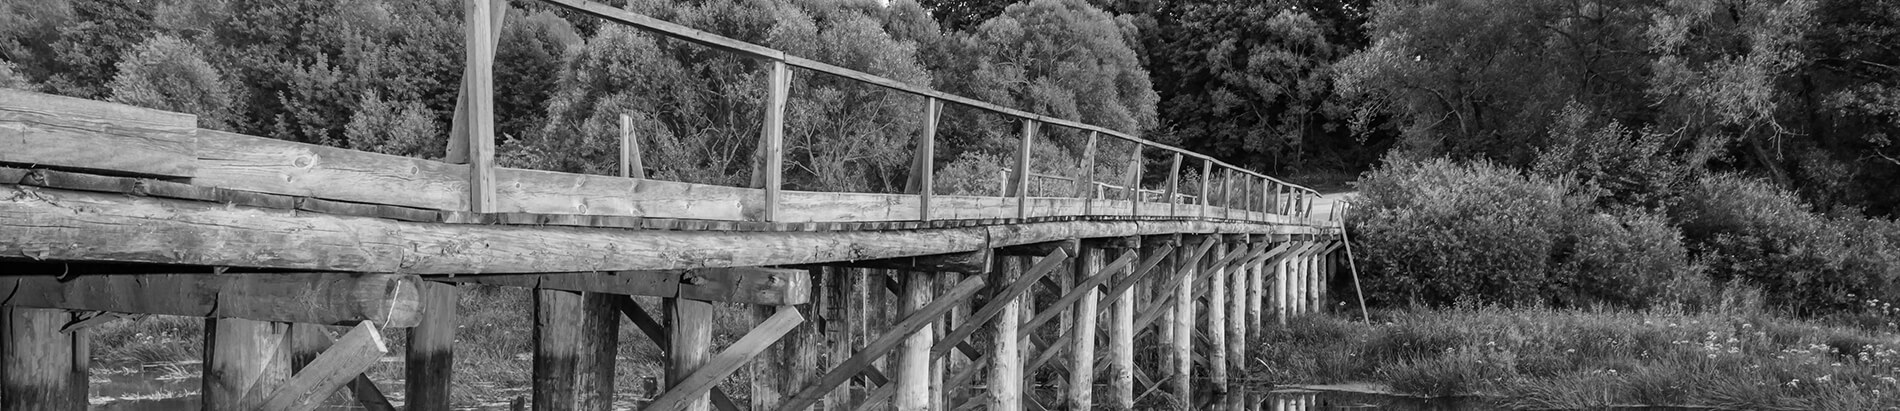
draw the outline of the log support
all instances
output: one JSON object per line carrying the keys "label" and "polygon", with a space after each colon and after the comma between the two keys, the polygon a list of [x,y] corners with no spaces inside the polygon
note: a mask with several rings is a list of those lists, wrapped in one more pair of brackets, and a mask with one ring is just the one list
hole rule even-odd
{"label": "log support", "polygon": [[5,307],[0,309],[0,409],[30,411],[47,410],[51,411],[84,410],[88,408],[88,363],[87,330],[81,329],[68,334],[60,332],[61,327],[73,319],[73,314],[63,310]]}

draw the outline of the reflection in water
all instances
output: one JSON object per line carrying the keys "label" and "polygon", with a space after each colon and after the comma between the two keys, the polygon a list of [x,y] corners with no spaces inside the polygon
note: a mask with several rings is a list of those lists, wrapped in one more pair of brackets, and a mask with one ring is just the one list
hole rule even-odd
{"label": "reflection in water", "polygon": [[1323,391],[1289,388],[1237,388],[1211,403],[1206,409],[1210,411],[1308,411],[1331,410],[1388,410],[1411,411],[1491,411],[1500,409],[1482,400],[1473,398],[1425,398],[1374,393],[1339,391]]}

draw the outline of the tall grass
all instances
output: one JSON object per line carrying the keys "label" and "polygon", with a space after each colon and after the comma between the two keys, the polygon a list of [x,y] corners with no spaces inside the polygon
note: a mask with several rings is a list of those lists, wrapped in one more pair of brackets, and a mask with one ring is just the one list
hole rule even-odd
{"label": "tall grass", "polygon": [[1318,316],[1294,319],[1287,327],[1263,333],[1255,342],[1252,376],[1275,383],[1382,382],[1399,392],[1434,396],[1479,395],[1499,398],[1502,405],[1523,409],[1575,409],[1625,405],[1698,406],[1749,409],[1876,409],[1900,406],[1900,346],[1893,331],[1873,331],[1784,318],[1746,310],[1687,313],[1679,310],[1628,311],[1467,308],[1382,313],[1371,325]]}

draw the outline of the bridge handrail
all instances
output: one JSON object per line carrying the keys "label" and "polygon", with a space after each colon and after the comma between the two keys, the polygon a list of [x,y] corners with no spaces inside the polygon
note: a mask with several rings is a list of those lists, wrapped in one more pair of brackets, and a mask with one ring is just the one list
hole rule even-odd
{"label": "bridge handrail", "polygon": [[[1159,143],[1108,128],[1066,119],[1051,117],[940,91],[868,73],[789,54],[783,51],[715,34],[588,0],[539,0],[579,12],[682,40],[775,63],[768,98],[767,122],[761,148],[770,152],[763,160],[771,162],[763,166],[767,203],[766,219],[770,221],[782,185],[777,170],[783,156],[779,147],[783,125],[783,106],[789,83],[789,74],[784,67],[791,66],[833,75],[933,100],[929,124],[934,126],[939,102],[949,102],[1026,120],[1023,145],[1018,153],[1018,166],[1027,166],[1028,149],[1038,124],[1050,124],[1092,133],[1087,158],[1093,159],[1094,135],[1105,135],[1136,144],[1137,163],[1141,147],[1156,147],[1176,154],[1176,171],[1182,155],[1206,162],[1208,172],[1216,165],[1224,171],[1236,172],[1259,179],[1263,185],[1260,202],[1261,211],[1286,215],[1300,214],[1310,218],[1312,199],[1321,195],[1315,190],[1224,162],[1207,155]],[[476,33],[497,29],[486,24],[491,16],[474,15],[500,12],[476,3],[488,3],[483,0],[464,0],[469,8],[468,39],[483,38]],[[1018,188],[1014,195],[1020,199],[1026,195],[1028,174],[1024,173],[1011,180]],[[489,186],[478,181],[471,181],[473,204],[481,204],[482,188]],[[1275,205],[1266,204],[1266,188],[1278,194],[1284,190],[1292,198],[1280,199],[1275,194]],[[923,195],[928,203],[930,184],[923,184]],[[492,135],[488,135],[488,153],[482,155],[492,156]],[[470,61],[479,61],[473,50],[479,47],[470,47]],[[470,146],[478,146],[484,143],[471,139]],[[492,44],[483,52],[492,57]],[[477,167],[483,167],[483,161],[470,161]],[[492,78],[471,81],[492,83]],[[926,134],[934,140],[934,128]],[[481,173],[471,173],[471,178],[480,178]],[[1204,204],[1212,196],[1202,196]],[[1225,201],[1234,201],[1230,194]],[[1017,207],[1025,207],[1020,200]]]}

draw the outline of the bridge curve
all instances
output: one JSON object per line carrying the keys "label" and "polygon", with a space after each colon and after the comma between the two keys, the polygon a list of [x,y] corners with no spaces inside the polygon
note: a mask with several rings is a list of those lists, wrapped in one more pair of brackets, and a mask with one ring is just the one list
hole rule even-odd
{"label": "bridge curve", "polygon": [[[784,410],[889,403],[902,410],[951,400],[1011,410],[1037,400],[1019,384],[1036,369],[1068,351],[1068,381],[1096,380],[1095,346],[1109,350],[1107,402],[1122,410],[1165,386],[1186,398],[1197,343],[1209,351],[1211,376],[1224,385],[1228,370],[1242,368],[1247,330],[1323,307],[1344,208],[1308,189],[1204,156],[1109,129],[998,106],[799,57],[583,0],[545,0],[607,20],[769,61],[773,72],[755,188],[653,180],[629,166],[617,177],[495,167],[491,78],[493,3],[468,1],[469,69],[451,143],[467,164],[370,153],[197,128],[194,115],[0,88],[0,265],[13,273],[0,279],[9,331],[0,350],[52,353],[0,364],[0,409],[51,409],[85,390],[83,362],[84,342],[59,332],[101,317],[67,310],[211,317],[204,399],[205,409],[300,409],[347,385],[372,409],[381,393],[360,373],[386,350],[378,327],[409,328],[409,409],[446,409],[456,319],[456,284],[483,283],[536,289],[536,409],[596,408],[613,395],[612,361],[584,352],[611,352],[618,316],[625,315],[671,352],[667,391],[653,399],[655,409],[733,409],[715,384],[783,340],[754,391],[755,406]],[[926,97],[933,126],[943,103],[965,105],[1019,118],[1025,127],[1007,186],[996,196],[936,195],[930,187],[934,129],[919,137],[918,172],[909,194],[785,191],[779,178],[785,94],[793,66]],[[1030,166],[1039,126],[1088,130],[1091,162],[1097,135],[1135,143],[1132,180],[1113,185],[1088,176],[1095,192],[1073,197],[1032,196]],[[760,326],[716,355],[708,335],[713,301],[758,305]],[[1135,335],[1149,329],[1167,334],[1165,367],[1138,371],[1131,351]],[[1155,190],[1140,188],[1143,148],[1172,153],[1174,173]],[[301,372],[289,372],[279,359],[254,353],[295,347],[321,354]],[[867,310],[899,311],[876,335],[843,332]],[[1184,158],[1203,162],[1201,197],[1183,196],[1179,176]],[[1071,384],[1053,400],[1088,409],[1094,384]],[[354,330],[329,344],[293,325],[352,325]],[[664,327],[628,296],[664,297]],[[983,396],[958,396],[977,372],[991,379]],[[839,385],[864,384],[870,398],[838,397]],[[844,339],[823,365],[816,363],[824,339]],[[956,371],[930,365],[951,355],[973,364]],[[1215,336],[1212,345],[1187,339],[1197,330]],[[1111,335],[1094,339],[1098,313]],[[870,363],[887,356],[892,379]],[[963,341],[981,328],[992,342]],[[864,298],[875,292],[880,308],[853,301]]]}

